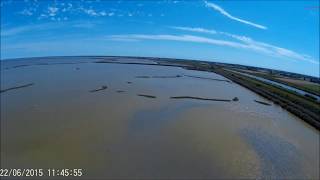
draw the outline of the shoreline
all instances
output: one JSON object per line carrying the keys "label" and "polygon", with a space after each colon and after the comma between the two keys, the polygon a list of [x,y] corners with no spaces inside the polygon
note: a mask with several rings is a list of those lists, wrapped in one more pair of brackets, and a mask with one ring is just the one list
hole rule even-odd
{"label": "shoreline", "polygon": [[[320,122],[319,109],[310,110],[307,105],[302,102],[297,102],[299,101],[294,102],[289,98],[282,94],[283,93],[288,93],[283,90],[278,88],[276,88],[280,90],[278,91],[284,91],[278,93],[274,91],[268,90],[268,89],[272,85],[268,85],[262,82],[255,80],[249,78],[239,74],[228,72],[225,70],[219,69],[215,68],[217,69],[212,70],[213,72],[229,79],[236,83],[265,98],[280,106],[284,109],[296,116],[318,130],[320,130]],[[277,87],[272,87],[275,88]]]}

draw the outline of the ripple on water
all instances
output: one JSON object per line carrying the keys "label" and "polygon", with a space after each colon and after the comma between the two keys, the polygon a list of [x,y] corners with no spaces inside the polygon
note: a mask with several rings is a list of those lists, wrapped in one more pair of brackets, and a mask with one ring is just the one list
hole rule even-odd
{"label": "ripple on water", "polygon": [[310,178],[303,170],[303,159],[300,152],[298,150],[294,145],[286,141],[280,137],[275,136],[263,131],[260,129],[254,129],[249,128],[243,129],[240,133],[241,135],[253,149],[257,154],[260,159],[261,165],[261,171],[262,178],[290,178],[301,179]]}

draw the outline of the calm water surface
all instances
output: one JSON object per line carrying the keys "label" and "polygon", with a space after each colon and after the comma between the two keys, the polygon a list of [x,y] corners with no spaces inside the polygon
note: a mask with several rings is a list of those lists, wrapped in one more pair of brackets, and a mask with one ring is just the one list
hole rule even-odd
{"label": "calm water surface", "polygon": [[[33,86],[8,91],[1,94],[1,167],[54,168],[84,168],[86,177],[117,178],[267,178],[319,178],[319,132],[301,120],[269,101],[234,83],[188,77],[183,75],[198,76],[219,79],[226,79],[214,73],[193,71],[180,68],[146,65],[112,64],[102,64],[92,63],[93,59],[81,58],[65,59],[57,58],[49,60],[31,60],[2,62],[1,75],[1,90],[34,82]],[[219,99],[232,99],[237,96],[240,101],[223,102],[207,101],[191,99],[170,99],[171,96],[192,96]],[[105,85],[109,88],[91,93],[90,91]],[[255,99],[273,104],[268,106],[254,102]],[[156,99],[136,95],[141,94],[156,96]],[[63,64],[66,62],[83,62],[79,64]],[[150,78],[137,78],[137,76],[150,76]],[[151,78],[153,77],[167,76],[170,78]],[[49,65],[38,63],[57,63]],[[28,64],[32,66],[18,66]]]}

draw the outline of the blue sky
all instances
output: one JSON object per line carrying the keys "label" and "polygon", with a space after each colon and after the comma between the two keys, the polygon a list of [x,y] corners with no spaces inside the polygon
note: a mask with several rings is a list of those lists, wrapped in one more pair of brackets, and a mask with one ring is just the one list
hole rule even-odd
{"label": "blue sky", "polygon": [[313,1],[181,1],[177,0],[147,1],[104,1],[100,0],[86,1],[74,1],[6,0],[1,0],[1,59],[24,57],[76,55],[101,55],[148,56],[196,59],[240,64],[270,68],[305,74],[319,76],[319,1]]}

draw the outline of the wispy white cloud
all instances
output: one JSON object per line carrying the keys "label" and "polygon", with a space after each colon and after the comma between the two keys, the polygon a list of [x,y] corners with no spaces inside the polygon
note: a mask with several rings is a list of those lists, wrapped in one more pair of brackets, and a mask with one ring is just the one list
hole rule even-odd
{"label": "wispy white cloud", "polygon": [[189,42],[209,44],[229,47],[241,49],[245,49],[264,54],[283,58],[287,58],[291,59],[300,60],[315,64],[319,64],[319,62],[315,60],[311,57],[307,55],[300,54],[290,50],[269,44],[252,40],[251,38],[245,36],[241,36],[223,32],[216,32],[219,34],[224,34],[238,41],[233,41],[216,39],[199,36],[187,35],[170,35],[166,34],[158,35],[136,34],[117,35],[113,35],[107,36],[107,40],[122,41],[127,41],[150,40],[161,40],[174,41]]}
{"label": "wispy white cloud", "polygon": [[76,3],[72,2],[66,3],[60,3],[56,2],[52,4],[48,7],[48,10],[43,12],[39,15],[38,19],[48,19],[56,21],[67,20],[71,18],[74,14],[82,14],[93,17],[97,17],[114,16],[115,14],[113,10],[100,9],[96,6],[88,5],[87,3],[91,4],[91,1],[86,1],[82,3]]}
{"label": "wispy white cloud", "polygon": [[107,16],[107,13],[105,11],[101,11],[99,14],[102,16]]}
{"label": "wispy white cloud", "polygon": [[44,24],[40,25],[28,25],[22,26],[6,29],[1,29],[1,37],[11,36],[16,35],[18,34],[27,32],[35,30],[39,30],[47,27],[47,24]]}
{"label": "wispy white cloud", "polygon": [[59,10],[59,8],[55,7],[48,7],[48,15],[52,17],[56,16]]}
{"label": "wispy white cloud", "polygon": [[[114,2],[94,0],[69,1],[67,2],[54,0],[54,1],[27,0],[26,1],[2,0],[0,0],[1,6],[15,6],[19,4],[16,14],[23,16],[33,16],[42,21],[46,20],[53,21],[64,21],[69,20],[76,19],[80,16],[88,16],[93,18],[122,17],[132,17],[136,16],[143,17],[152,17],[157,14],[153,14],[145,12],[140,8],[130,10],[125,8],[113,7],[112,6]],[[139,3],[138,7],[143,6],[145,4]],[[20,2],[23,6],[22,5],[20,10]],[[164,16],[163,14],[159,15],[160,16]],[[120,3],[124,3],[121,0]]]}
{"label": "wispy white cloud", "polygon": [[298,53],[288,49],[277,46],[263,42],[257,41],[252,39],[252,38],[245,36],[237,35],[229,33],[223,32],[219,32],[219,33],[233,38],[242,42],[246,44],[254,49],[257,49],[257,51],[264,52],[264,53],[276,56],[282,57],[286,57],[292,59],[305,61],[316,64],[319,64],[319,62],[313,59],[311,56],[303,54]]}
{"label": "wispy white cloud", "polygon": [[137,34],[130,34],[126,35],[113,35],[107,36],[107,39],[114,40],[122,39],[123,41],[124,39],[131,40],[163,40],[176,41],[189,42],[204,43],[217,45],[233,47],[240,48],[247,48],[247,46],[241,43],[234,42],[230,41],[220,40],[209,38],[199,36],[187,35],[166,35],[168,34],[160,35],[155,35]]}
{"label": "wispy white cloud", "polygon": [[100,16],[100,13],[98,13],[93,9],[92,8],[88,9],[84,8],[85,7],[81,7],[78,9],[84,12],[84,13],[90,16]]}
{"label": "wispy white cloud", "polygon": [[33,11],[32,11],[28,9],[25,9],[20,12],[19,13],[19,14],[27,16],[32,16],[33,15]]}
{"label": "wispy white cloud", "polygon": [[249,21],[245,20],[242,19],[234,16],[229,13],[219,6],[213,3],[206,1],[204,1],[206,6],[216,11],[217,11],[223,15],[231,19],[248,25],[261,29],[267,29],[267,27],[262,25],[257,24]]}
{"label": "wispy white cloud", "polygon": [[263,53],[274,56],[282,57],[286,57],[291,59],[307,61],[311,63],[313,63],[318,64],[319,62],[315,60],[310,56],[309,55],[301,54],[285,48],[280,47],[270,44],[267,43],[254,40],[250,37],[233,34],[226,32],[217,31],[212,29],[199,28],[187,27],[169,27],[176,29],[186,31],[197,32],[209,34],[221,35],[233,38],[234,39],[241,42],[250,47],[250,49]]}
{"label": "wispy white cloud", "polygon": [[214,30],[211,30],[202,28],[194,27],[184,27],[170,26],[170,28],[180,30],[195,32],[206,33],[211,34],[215,34],[218,33]]}
{"label": "wispy white cloud", "polygon": [[[37,0],[32,0],[28,1],[24,1],[24,9],[23,9],[16,14],[19,14],[25,16],[32,16],[37,13],[39,6],[39,4]],[[11,3],[13,6],[14,4],[12,4],[13,2],[14,1],[11,1]],[[16,1],[14,2],[14,3],[18,2]]]}
{"label": "wispy white cloud", "polygon": [[34,11],[34,14],[37,15],[37,19],[40,20],[45,19],[53,21],[65,21],[69,19],[68,14],[69,13],[74,10],[72,8],[73,5],[70,3],[59,3],[55,1],[51,4],[52,3],[49,3],[47,8],[39,9],[38,11]]}
{"label": "wispy white cloud", "polygon": [[7,37],[19,35],[22,35],[29,32],[38,32],[46,30],[50,30],[62,28],[86,28],[86,29],[95,27],[95,26],[97,22],[86,22],[78,21],[74,21],[72,22],[61,22],[55,23],[53,22],[40,24],[26,25],[17,27],[7,28],[1,28],[1,37]]}

